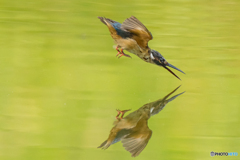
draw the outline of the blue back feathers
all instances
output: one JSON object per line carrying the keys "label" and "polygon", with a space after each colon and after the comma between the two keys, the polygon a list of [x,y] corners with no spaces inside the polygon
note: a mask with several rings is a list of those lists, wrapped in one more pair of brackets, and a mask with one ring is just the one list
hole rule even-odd
{"label": "blue back feathers", "polygon": [[123,24],[116,22],[112,23],[111,24],[117,32],[117,34],[123,38],[126,38],[131,37],[131,33],[123,30],[122,31],[121,26]]}

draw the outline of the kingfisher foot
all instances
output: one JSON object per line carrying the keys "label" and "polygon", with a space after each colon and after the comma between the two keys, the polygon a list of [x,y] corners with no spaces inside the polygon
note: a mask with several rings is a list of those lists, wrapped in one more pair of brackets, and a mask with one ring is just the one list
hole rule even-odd
{"label": "kingfisher foot", "polygon": [[119,118],[120,113],[121,113],[119,109],[116,109],[116,110],[118,113],[116,117],[116,119],[120,119]]}
{"label": "kingfisher foot", "polygon": [[131,58],[131,56],[124,53],[122,48],[121,51],[121,55],[117,58],[123,57],[121,56],[125,56]]}
{"label": "kingfisher foot", "polygon": [[121,56],[125,56],[131,58],[133,58],[131,56],[124,53],[118,53],[117,56],[120,54],[121,55],[117,58],[123,57]]}
{"label": "kingfisher foot", "polygon": [[[122,57],[123,56],[130,57],[131,59],[131,56],[124,53],[122,48],[120,52],[118,48],[120,46],[117,46],[116,49],[118,52],[116,56],[117,57],[118,55],[119,57],[118,58]],[[121,56],[119,56],[119,55],[120,55]]]}
{"label": "kingfisher foot", "polygon": [[116,56],[116,57],[120,54],[122,53],[119,51]]}
{"label": "kingfisher foot", "polygon": [[118,109],[117,110],[118,114],[117,113],[116,119],[118,119],[120,118],[118,116],[121,114],[123,115],[121,116],[120,119],[122,119],[125,113],[131,110],[132,109],[126,110],[122,110],[122,111]]}

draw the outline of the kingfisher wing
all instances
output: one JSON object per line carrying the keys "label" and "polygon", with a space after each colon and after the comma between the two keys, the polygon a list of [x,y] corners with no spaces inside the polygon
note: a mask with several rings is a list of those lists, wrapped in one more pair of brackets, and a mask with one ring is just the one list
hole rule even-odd
{"label": "kingfisher wing", "polygon": [[138,44],[142,49],[148,48],[148,41],[153,39],[151,32],[136,18],[137,17],[132,16],[131,17],[127,19],[122,23],[121,27],[122,29],[130,32],[131,34],[132,32],[132,37]]}
{"label": "kingfisher wing", "polygon": [[108,24],[106,23],[119,23],[119,22],[112,20],[108,18],[102,17],[98,17],[101,21],[103,23],[106,25]]}
{"label": "kingfisher wing", "polygon": [[131,33],[128,31],[127,30],[123,30],[121,27],[122,24],[116,21],[112,20],[108,18],[102,17],[98,17],[101,21],[103,23],[108,27],[110,32],[113,39],[127,38],[131,37]]}
{"label": "kingfisher wing", "polygon": [[132,157],[136,157],[137,156],[141,153],[148,143],[149,139],[151,138],[152,132],[148,127],[143,131],[139,132],[136,135],[136,132],[134,132],[131,134],[130,134],[124,138],[122,139],[123,147],[132,154]]}

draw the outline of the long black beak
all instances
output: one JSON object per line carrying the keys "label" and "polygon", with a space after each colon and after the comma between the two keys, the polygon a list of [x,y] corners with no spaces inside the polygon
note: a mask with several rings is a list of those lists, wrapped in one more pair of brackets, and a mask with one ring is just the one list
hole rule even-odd
{"label": "long black beak", "polygon": [[183,71],[172,65],[168,63],[162,67],[166,68],[164,69],[166,69],[177,78],[180,80],[181,80],[177,75],[168,68],[165,66],[168,66],[177,70],[185,74]]}
{"label": "long black beak", "polygon": [[186,91],[182,92],[172,97],[167,100],[169,102],[173,100],[182,94],[185,93],[185,92]]}
{"label": "long black beak", "polygon": [[[181,85],[179,86],[170,93],[163,98],[164,102],[165,100],[166,99],[175,92],[181,87]],[[179,96],[180,95],[184,93],[186,93],[184,92],[186,91],[182,92],[172,97],[167,100],[169,102],[173,100]]]}

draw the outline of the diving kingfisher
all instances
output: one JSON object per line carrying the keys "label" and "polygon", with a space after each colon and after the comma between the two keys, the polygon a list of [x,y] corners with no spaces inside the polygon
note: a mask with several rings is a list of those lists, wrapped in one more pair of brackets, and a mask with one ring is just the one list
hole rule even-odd
{"label": "diving kingfisher", "polygon": [[123,50],[127,50],[127,51],[136,55],[140,58],[146,62],[158,65],[163,67],[180,80],[181,80],[175,73],[170,70],[167,66],[175,69],[185,74],[183,71],[174,66],[167,62],[165,58],[157,51],[149,48],[148,43],[148,41],[153,39],[153,37],[151,33],[136,17],[132,16],[131,17],[126,19],[122,24],[113,20],[103,17],[98,17],[101,21],[103,23],[107,26],[110,32],[112,37],[117,45],[116,49],[119,53],[115,56],[123,57],[121,56],[132,57],[129,55],[124,53]]}

